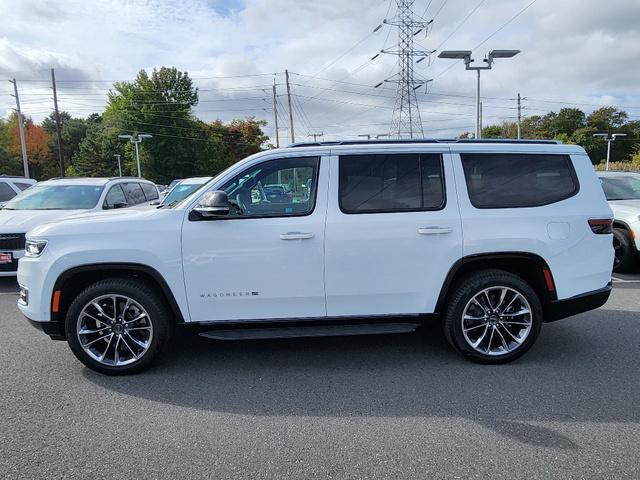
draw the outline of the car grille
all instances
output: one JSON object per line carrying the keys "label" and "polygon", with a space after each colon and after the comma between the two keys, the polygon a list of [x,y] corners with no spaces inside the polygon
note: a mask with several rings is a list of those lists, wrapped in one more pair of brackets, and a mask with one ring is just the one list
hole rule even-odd
{"label": "car grille", "polygon": [[0,264],[0,273],[7,272],[16,272],[18,268],[18,261],[17,259],[13,259],[13,261],[9,263]]}
{"label": "car grille", "polygon": [[25,233],[17,233],[15,234],[0,234],[0,251],[20,250],[24,250],[25,246]]}

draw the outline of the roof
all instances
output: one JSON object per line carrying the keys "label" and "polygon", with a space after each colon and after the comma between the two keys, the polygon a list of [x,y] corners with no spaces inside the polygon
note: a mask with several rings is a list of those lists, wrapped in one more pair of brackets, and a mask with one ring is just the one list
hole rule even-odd
{"label": "roof", "polygon": [[378,145],[433,144],[447,143],[468,144],[561,144],[562,142],[555,140],[533,139],[439,139],[393,139],[381,140],[377,139],[373,140],[347,140],[292,143],[284,148],[293,148],[315,146],[362,145]]}
{"label": "roof", "polygon": [[214,177],[192,177],[190,178],[186,178],[179,181],[179,184],[183,184],[194,185],[192,184],[200,185],[205,183],[211,180]]}
{"label": "roof", "polygon": [[78,185],[103,186],[112,181],[120,180],[125,181],[141,181],[151,183],[153,183],[143,178],[133,177],[63,177],[57,177],[39,183],[44,184],[69,185]]}
{"label": "roof", "polygon": [[32,183],[37,183],[37,181],[36,180],[31,178],[27,178],[23,176],[18,176],[8,175],[2,174],[1,176],[0,174],[0,179],[9,180],[13,180]]}

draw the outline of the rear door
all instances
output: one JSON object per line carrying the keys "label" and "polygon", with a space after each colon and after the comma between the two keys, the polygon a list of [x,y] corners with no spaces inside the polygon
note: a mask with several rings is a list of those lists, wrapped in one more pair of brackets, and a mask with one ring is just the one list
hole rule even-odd
{"label": "rear door", "polygon": [[451,266],[462,256],[462,236],[455,184],[448,151],[441,147],[423,149],[416,153],[351,155],[332,156],[331,176],[326,233],[326,288],[328,316],[351,316],[385,314],[413,314],[433,312],[444,280]]}

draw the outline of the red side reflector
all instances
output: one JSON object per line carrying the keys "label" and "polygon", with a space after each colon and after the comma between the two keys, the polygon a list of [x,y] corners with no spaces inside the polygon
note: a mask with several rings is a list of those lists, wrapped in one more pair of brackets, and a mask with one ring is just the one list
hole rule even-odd
{"label": "red side reflector", "polygon": [[611,234],[613,227],[613,219],[589,219],[588,222],[591,229],[593,233],[598,234]]}
{"label": "red side reflector", "polygon": [[54,313],[58,313],[59,311],[59,307],[61,292],[62,291],[58,290],[54,292],[52,304],[52,312]]}
{"label": "red side reflector", "polygon": [[543,268],[543,273],[548,291],[550,292],[554,292],[555,288],[552,276],[550,270],[546,268]]}

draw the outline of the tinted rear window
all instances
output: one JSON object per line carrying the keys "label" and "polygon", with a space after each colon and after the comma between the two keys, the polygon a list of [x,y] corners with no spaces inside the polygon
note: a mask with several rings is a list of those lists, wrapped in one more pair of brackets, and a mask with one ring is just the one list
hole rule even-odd
{"label": "tinted rear window", "polygon": [[26,189],[31,187],[33,184],[18,182],[14,182],[14,185],[20,189],[22,191],[26,190]]}
{"label": "tinted rear window", "polygon": [[471,203],[477,208],[510,208],[542,206],[571,197],[578,192],[578,182],[569,155],[533,154],[496,154],[474,153],[472,154],[461,154],[462,162]]}
{"label": "tinted rear window", "polygon": [[129,206],[137,205],[146,202],[145,196],[141,187],[139,183],[135,183],[126,183],[122,185],[128,202]]}
{"label": "tinted rear window", "polygon": [[339,178],[340,206],[344,213],[367,213],[433,210],[443,208],[445,199],[441,154],[379,154],[377,155],[352,155],[340,157]]}
{"label": "tinted rear window", "polygon": [[145,195],[147,201],[150,201],[157,200],[159,197],[157,189],[153,185],[145,183],[141,183],[141,186]]}
{"label": "tinted rear window", "polygon": [[5,182],[0,182],[0,202],[5,202],[11,199],[16,196],[16,192]]}

